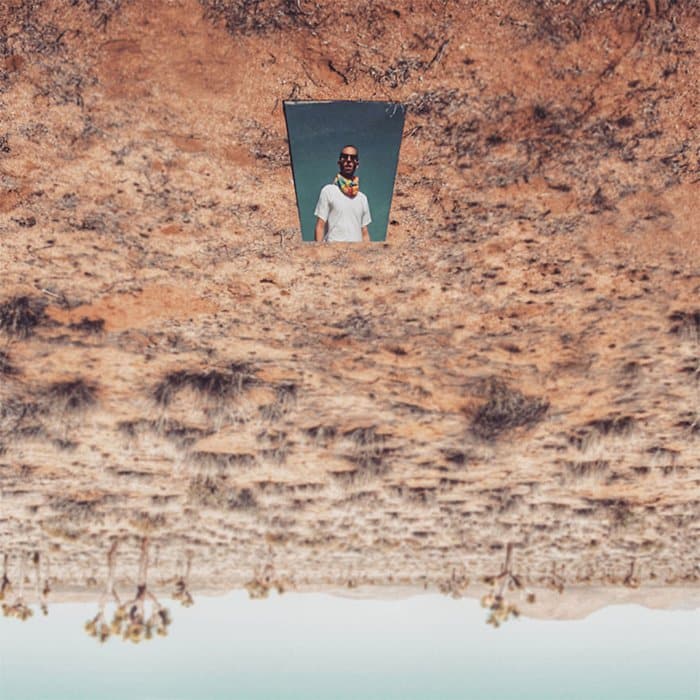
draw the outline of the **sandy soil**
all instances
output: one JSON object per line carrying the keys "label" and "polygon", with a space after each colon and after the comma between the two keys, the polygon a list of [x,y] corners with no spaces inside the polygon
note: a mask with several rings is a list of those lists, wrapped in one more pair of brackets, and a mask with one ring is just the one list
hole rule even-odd
{"label": "sandy soil", "polygon": [[[700,139],[698,135],[700,10],[695,2],[520,1],[355,3],[354,11],[306,3],[191,0],[64,2],[0,2],[0,371],[0,545],[13,581],[30,575],[32,553],[40,553],[40,577],[60,587],[101,590],[110,543],[119,541],[118,580],[136,580],[141,537],[150,537],[154,581],[176,581],[191,556],[190,589],[232,589],[257,580],[265,586],[403,585],[458,594],[502,569],[507,545],[513,545],[512,569],[524,586],[565,587],[632,587],[697,586],[700,569],[698,553],[700,461]],[[281,106],[288,99],[396,99],[409,107],[387,243],[348,247],[301,244]]]}

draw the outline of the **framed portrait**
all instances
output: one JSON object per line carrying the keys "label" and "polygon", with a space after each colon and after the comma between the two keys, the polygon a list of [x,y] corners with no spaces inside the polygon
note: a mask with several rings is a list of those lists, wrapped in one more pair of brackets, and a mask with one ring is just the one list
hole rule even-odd
{"label": "framed portrait", "polygon": [[405,108],[401,103],[374,101],[285,101],[284,108],[302,237],[304,241],[322,240],[332,242],[385,241],[405,116]]}

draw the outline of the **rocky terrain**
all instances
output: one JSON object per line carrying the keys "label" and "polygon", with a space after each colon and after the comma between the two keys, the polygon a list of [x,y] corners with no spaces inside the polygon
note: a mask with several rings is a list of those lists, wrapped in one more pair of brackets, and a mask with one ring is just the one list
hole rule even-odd
{"label": "rocky terrain", "polygon": [[[100,591],[105,584],[107,552],[118,542],[117,582],[135,582],[143,537],[150,541],[151,570],[162,585],[179,580],[189,559],[192,591],[338,586],[401,585],[462,595],[470,585],[511,569],[521,586],[667,588],[697,586],[700,466],[700,136],[698,132],[700,6],[694,1],[551,0],[358,2],[351,7],[295,0],[26,0],[0,0],[0,546],[9,580],[31,580],[32,560],[53,591]],[[405,103],[407,116],[387,242],[350,246],[301,243],[281,104],[286,99],[379,99]]]}

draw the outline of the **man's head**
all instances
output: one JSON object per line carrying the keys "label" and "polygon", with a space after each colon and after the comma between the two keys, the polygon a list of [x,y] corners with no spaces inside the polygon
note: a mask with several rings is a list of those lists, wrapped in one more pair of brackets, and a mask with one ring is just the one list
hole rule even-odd
{"label": "man's head", "polygon": [[356,146],[352,145],[346,145],[341,150],[338,161],[339,171],[342,176],[346,178],[353,178],[356,170],[359,164],[359,152]]}

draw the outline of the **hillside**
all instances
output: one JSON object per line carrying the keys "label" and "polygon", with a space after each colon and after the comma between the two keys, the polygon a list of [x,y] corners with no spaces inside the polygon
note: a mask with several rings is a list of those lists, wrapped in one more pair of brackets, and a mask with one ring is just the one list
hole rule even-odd
{"label": "hillside", "polygon": [[[39,551],[57,587],[100,588],[110,541],[119,540],[124,581],[135,577],[140,537],[149,535],[162,581],[174,579],[191,552],[193,588],[233,589],[255,578],[302,586],[369,583],[436,587],[459,595],[471,581],[498,573],[509,542],[519,574],[532,586],[697,585],[700,464],[700,137],[698,133],[700,9],[695,1],[550,0],[357,2],[352,7],[290,0],[161,0],[145,3],[116,0],[0,2],[0,371],[1,547],[16,578],[21,558]],[[347,247],[301,243],[281,104],[287,99],[373,99],[403,102],[407,115],[387,242]]]}

